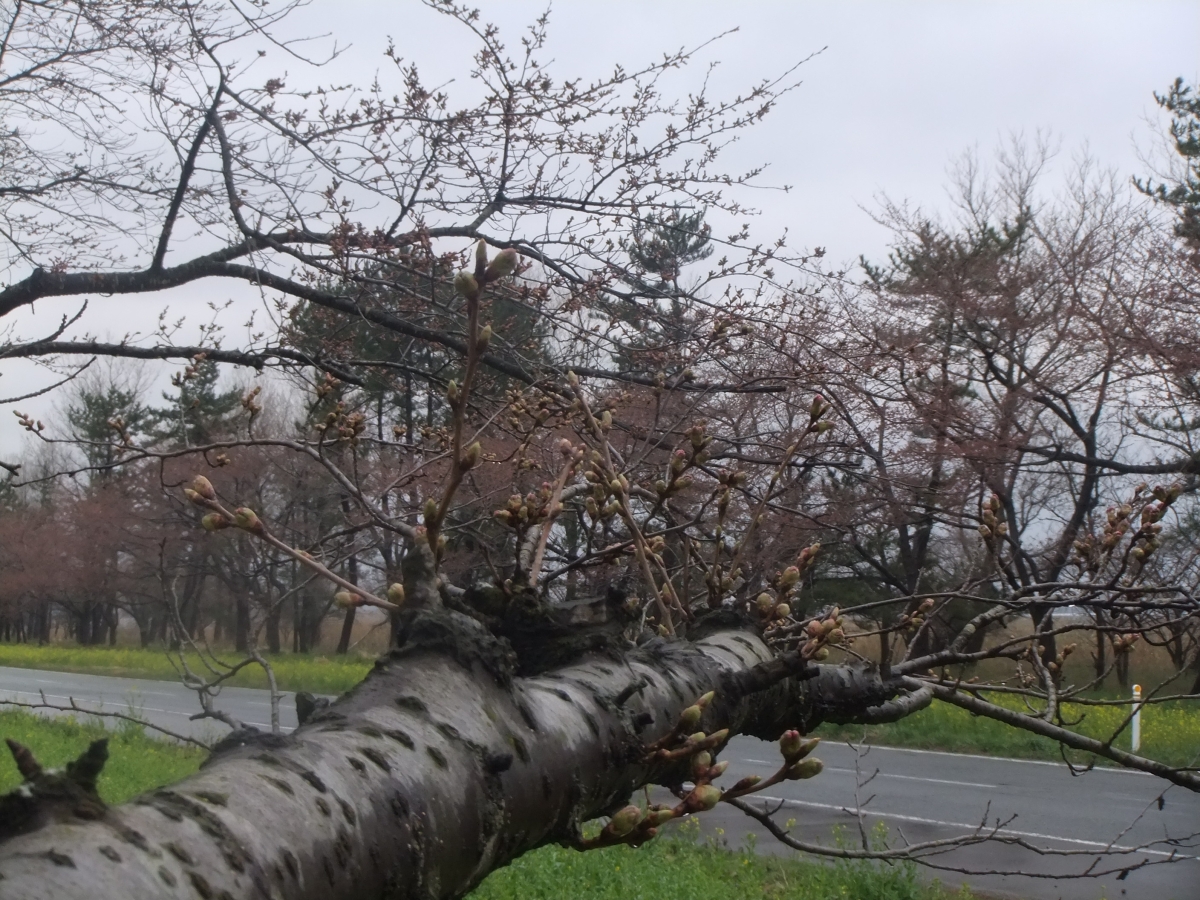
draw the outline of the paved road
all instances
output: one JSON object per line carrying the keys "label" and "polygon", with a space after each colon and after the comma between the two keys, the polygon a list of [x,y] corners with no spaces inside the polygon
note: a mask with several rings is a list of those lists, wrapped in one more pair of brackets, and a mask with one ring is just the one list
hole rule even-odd
{"label": "paved road", "polygon": [[[777,786],[769,793],[785,803],[777,818],[796,820],[795,832],[807,841],[831,843],[834,828],[840,826],[847,841],[859,841],[859,818],[850,812],[862,801],[866,829],[884,823],[894,840],[925,841],[971,832],[984,819],[1005,822],[1005,834],[1022,837],[1040,847],[1076,853],[1075,857],[1045,856],[1017,847],[993,843],[955,850],[936,860],[955,868],[1015,870],[1046,873],[1084,871],[1106,846],[1134,847],[1200,832],[1200,797],[1146,775],[1119,770],[1096,770],[1078,777],[1056,764],[873,747],[860,753],[844,745],[823,745],[817,753],[827,765],[820,778]],[[64,703],[73,697],[82,706],[123,711],[135,709],[147,720],[179,732],[213,737],[226,729],[217,723],[188,720],[197,707],[194,694],[175,683],[0,667],[0,698],[36,699],[42,691],[51,702]],[[1198,900],[1200,894],[1200,849],[1194,839],[1173,852],[1190,857],[1182,862],[1146,866],[1119,882],[1115,876],[1071,881],[942,873],[942,881],[955,885],[965,882],[999,896],[1037,900]],[[706,830],[723,829],[723,839],[736,847],[755,832],[759,852],[789,852],[738,811],[723,805],[701,818]],[[727,782],[751,773],[765,775],[775,770],[779,754],[773,744],[739,736],[723,755],[731,761]],[[221,693],[220,706],[240,720],[267,728],[271,711],[266,691],[229,687]],[[1105,869],[1146,860],[1158,862],[1168,859],[1173,847],[1159,842],[1149,853],[1130,854],[1100,862]],[[295,724],[294,699],[288,693],[280,704],[281,724],[289,731]]]}

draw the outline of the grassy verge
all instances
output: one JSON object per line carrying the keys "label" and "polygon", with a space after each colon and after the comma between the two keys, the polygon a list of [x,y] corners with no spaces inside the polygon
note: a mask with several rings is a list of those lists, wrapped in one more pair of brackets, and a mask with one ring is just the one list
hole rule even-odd
{"label": "grassy verge", "polygon": [[[866,740],[872,744],[1038,759],[1061,760],[1057,743],[936,701],[929,708],[899,722],[878,726],[822,726],[817,733],[832,740]],[[167,652],[152,649],[0,644],[0,666],[7,666],[175,681],[178,675]],[[1142,721],[1142,754],[1172,765],[1196,765],[1200,754],[1200,702],[1182,701],[1145,708]],[[269,658],[281,689],[341,694],[359,682],[371,668],[373,660],[359,656],[333,657],[286,653]],[[1083,717],[1075,729],[1091,737],[1106,739],[1126,716],[1124,707],[1084,707],[1068,704],[1065,713],[1069,721]],[[255,665],[240,672],[232,681],[233,685],[266,688],[265,672]],[[1117,740],[1118,747],[1129,748],[1128,730]],[[1019,699],[1001,700],[1020,709]],[[237,658],[231,653],[226,657],[232,662]]]}
{"label": "grassy verge", "polygon": [[[493,874],[470,896],[475,900],[610,900],[681,897],[695,900],[943,900],[971,898],[966,892],[953,893],[921,884],[914,866],[885,867],[842,863],[826,865],[790,858],[758,857],[748,850],[732,851],[680,837],[661,837],[636,850],[621,847],[583,853],[552,847],[540,848]],[[204,754],[198,750],[144,737],[133,727],[110,732],[110,758],[100,778],[99,793],[112,804],[180,779],[196,770]],[[78,756],[91,740],[106,733],[102,727],[67,719],[49,719],[18,711],[0,713],[0,737],[10,737],[31,748],[43,766],[59,766]],[[12,759],[6,753],[0,761],[0,794],[21,783]]]}
{"label": "grassy verge", "polygon": [[758,856],[749,850],[734,851],[677,837],[660,837],[635,850],[623,846],[582,853],[557,847],[545,847],[521,857],[511,865],[490,875],[470,897],[474,900],[648,900],[652,898],[685,898],[692,900],[896,900],[971,900],[966,890],[953,892],[921,882],[914,864],[887,867],[857,862],[840,862],[828,865],[795,858]]}
{"label": "grassy verge", "polygon": [[[178,680],[179,674],[172,662],[173,656],[161,649],[86,647],[59,645],[0,644],[0,666],[14,667],[161,680]],[[336,657],[286,653],[270,656],[269,660],[280,688],[286,690],[307,690],[315,693],[340,694],[355,686],[370,670],[374,660],[355,655]],[[267,676],[260,666],[251,665],[239,672],[229,683],[240,686],[267,688]],[[189,655],[188,664],[197,672],[206,672],[197,655]],[[230,652],[219,654],[228,664],[239,660],[239,654]]]}
{"label": "grassy verge", "polygon": [[[98,787],[101,797],[111,803],[118,803],[138,794],[179,780],[195,771],[206,754],[198,748],[146,738],[138,726],[123,727],[107,733],[102,725],[82,723],[68,718],[51,719],[17,710],[0,712],[0,738],[11,738],[31,749],[43,767],[58,767],[78,757],[91,741],[99,737],[109,736],[109,759],[100,776]],[[6,793],[22,782],[10,754],[5,750],[0,756],[0,793]]]}
{"label": "grassy verge", "polygon": [[[829,740],[862,740],[879,745],[1062,761],[1059,745],[1049,739],[1007,726],[993,720],[974,716],[962,709],[936,700],[929,708],[895,723],[870,727],[823,725],[815,732]],[[1200,754],[1200,703],[1181,701],[1147,707],[1142,714],[1142,735],[1141,754],[1171,765],[1195,765]],[[1128,710],[1120,707],[1095,707],[1067,704],[1063,715],[1069,722],[1083,717],[1072,729],[1092,738],[1107,739],[1126,717]],[[1128,750],[1130,742],[1128,728],[1115,742],[1116,746]],[[1019,709],[1019,701],[1006,704]]]}

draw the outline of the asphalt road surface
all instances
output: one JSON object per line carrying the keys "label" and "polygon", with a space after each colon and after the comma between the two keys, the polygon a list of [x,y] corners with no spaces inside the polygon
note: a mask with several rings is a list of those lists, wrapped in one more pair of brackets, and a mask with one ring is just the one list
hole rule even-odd
{"label": "asphalt road surface", "polygon": [[[801,782],[787,782],[767,791],[780,821],[794,819],[793,834],[808,842],[834,844],[836,828],[847,846],[861,847],[861,834],[886,825],[892,844],[944,839],[973,832],[984,820],[990,828],[1001,822],[1001,834],[1053,852],[1050,856],[1014,845],[993,842],[953,849],[930,860],[939,865],[973,872],[1020,871],[1026,875],[965,874],[953,871],[931,872],[949,886],[967,883],[994,896],[1043,900],[1200,900],[1200,845],[1193,836],[1200,831],[1200,797],[1148,775],[1101,768],[1076,777],[1060,764],[885,748],[856,749],[826,743],[817,752],[827,766],[820,777]],[[0,667],[0,699],[45,700],[62,705],[74,700],[81,708],[136,712],[146,720],[179,733],[212,738],[227,730],[217,722],[190,720],[198,708],[194,693],[175,683]],[[723,804],[700,819],[706,833],[740,847],[753,832],[758,853],[791,853],[756,822]],[[779,764],[776,745],[741,736],[733,740],[722,757],[730,760],[727,783],[748,774],[769,775]],[[267,729],[271,719],[267,691],[232,687],[222,690],[218,706],[239,720]],[[1116,875],[1065,880],[1031,877],[1032,873],[1045,875],[1121,869],[1148,862],[1119,881]],[[284,693],[279,708],[282,729],[289,730],[296,725],[293,695]],[[1117,855],[1100,856],[1111,847]]]}

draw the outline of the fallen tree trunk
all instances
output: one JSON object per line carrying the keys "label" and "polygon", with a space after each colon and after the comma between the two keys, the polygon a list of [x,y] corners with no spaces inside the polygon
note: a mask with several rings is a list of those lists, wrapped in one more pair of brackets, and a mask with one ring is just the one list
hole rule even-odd
{"label": "fallen tree trunk", "polygon": [[[643,745],[670,731],[683,709],[709,690],[718,691],[701,727],[776,738],[784,728],[813,723],[832,710],[875,707],[887,697],[878,682],[852,669],[814,666],[784,678],[763,641],[750,631],[723,630],[695,642],[655,642],[621,657],[600,655],[537,677],[515,678],[502,643],[431,613],[420,637],[382,660],[362,684],[286,737],[233,734],[195,776],[107,811],[68,799],[42,798],[38,828],[0,843],[0,899],[129,900],[166,897],[237,898],[436,898],[462,896],[494,869],[540,845],[573,837],[582,822],[621,807],[637,787],[652,781],[679,782],[684,777],[646,763]],[[36,795],[36,779],[22,789]]]}

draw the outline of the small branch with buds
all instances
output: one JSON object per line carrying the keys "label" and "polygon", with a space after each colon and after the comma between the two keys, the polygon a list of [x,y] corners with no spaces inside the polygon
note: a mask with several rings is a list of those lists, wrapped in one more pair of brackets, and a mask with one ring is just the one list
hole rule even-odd
{"label": "small branch with buds", "polygon": [[211,483],[205,476],[197,475],[184,493],[193,504],[209,511],[200,521],[205,530],[214,532],[233,527],[259,538],[343,589],[335,595],[335,602],[340,606],[373,606],[392,611],[400,610],[404,600],[403,585],[394,584],[389,587],[387,600],[378,597],[333,572],[304,551],[292,547],[270,533],[254,511],[244,506],[231,512],[221,504]]}

